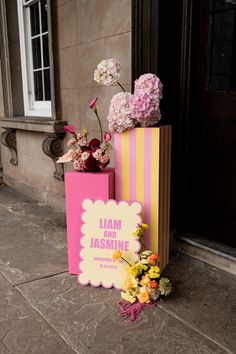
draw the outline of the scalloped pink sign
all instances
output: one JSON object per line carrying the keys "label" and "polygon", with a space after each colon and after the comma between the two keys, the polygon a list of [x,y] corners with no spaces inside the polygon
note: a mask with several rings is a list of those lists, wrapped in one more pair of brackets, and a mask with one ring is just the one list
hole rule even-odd
{"label": "scalloped pink sign", "polygon": [[127,264],[123,260],[115,261],[112,256],[115,251],[120,250],[123,254],[123,256],[130,264],[139,259],[138,253],[141,246],[139,240],[132,235],[137,228],[137,224],[141,223],[141,217],[142,205],[138,202],[129,203],[125,201],[116,202],[115,200],[109,200],[106,202],[99,200],[93,201],[87,198],[83,203],[84,212],[82,216],[83,223],[82,228],[81,248],[80,255],[82,260],[79,265],[80,271],[78,278],[78,282],[83,285],[91,284],[96,287],[101,285],[107,288],[116,287],[114,288],[121,289],[125,279],[127,278]]}

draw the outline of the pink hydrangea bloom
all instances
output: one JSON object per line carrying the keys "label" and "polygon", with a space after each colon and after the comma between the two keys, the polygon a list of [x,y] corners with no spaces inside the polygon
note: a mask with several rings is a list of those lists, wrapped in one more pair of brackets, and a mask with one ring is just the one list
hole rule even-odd
{"label": "pink hydrangea bloom", "polygon": [[109,109],[109,113],[107,118],[109,123],[109,128],[111,132],[116,132],[121,133],[122,131],[130,129],[134,127],[134,121],[131,116],[131,112],[129,102],[131,95],[131,94],[127,92],[123,92],[117,94],[113,96]]}
{"label": "pink hydrangea bloom", "polygon": [[140,124],[141,127],[150,127],[158,123],[161,118],[161,113],[159,107],[158,110],[153,112],[150,116],[146,117],[142,117],[138,120]]}
{"label": "pink hydrangea bloom", "polygon": [[161,118],[161,116],[159,106],[159,100],[155,97],[144,93],[136,94],[131,97],[129,103],[132,117],[138,121],[142,127],[152,126],[158,122]]}
{"label": "pink hydrangea bloom", "polygon": [[159,78],[154,74],[148,73],[149,74],[144,74],[139,77],[139,79],[135,80],[134,90],[134,94],[141,94],[146,93],[144,94],[150,95],[158,99],[159,101],[162,97],[162,94],[163,86]]}
{"label": "pink hydrangea bloom", "polygon": [[116,84],[119,79],[120,75],[120,64],[118,60],[114,58],[104,60],[97,65],[97,68],[94,73],[94,80],[100,84],[102,84],[106,86],[110,86],[111,85]]}

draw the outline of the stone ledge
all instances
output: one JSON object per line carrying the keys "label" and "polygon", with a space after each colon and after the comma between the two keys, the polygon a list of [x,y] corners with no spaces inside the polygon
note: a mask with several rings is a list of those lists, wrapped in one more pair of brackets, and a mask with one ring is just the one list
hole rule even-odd
{"label": "stone ledge", "polygon": [[13,118],[0,118],[0,126],[3,128],[8,128],[22,130],[32,131],[46,133],[64,133],[63,127],[68,123],[65,121],[54,120],[43,117],[26,117],[15,117]]}
{"label": "stone ledge", "polygon": [[176,235],[176,250],[182,253],[186,254],[202,261],[220,269],[230,273],[236,275],[236,253],[234,249],[228,246],[219,243],[212,240],[206,239],[200,236],[191,234],[187,234],[186,236],[180,235]]}

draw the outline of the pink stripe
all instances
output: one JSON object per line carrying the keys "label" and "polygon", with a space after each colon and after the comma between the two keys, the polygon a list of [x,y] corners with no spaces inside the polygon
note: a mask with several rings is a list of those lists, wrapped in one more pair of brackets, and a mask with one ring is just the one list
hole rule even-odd
{"label": "pink stripe", "polygon": [[[149,226],[151,223],[151,209],[152,188],[151,190],[152,182],[152,158],[151,154],[152,148],[152,129],[150,128],[145,128],[144,131],[144,186],[144,222],[148,224]],[[145,248],[147,249],[151,249],[151,232],[150,227],[145,233]]]}
{"label": "pink stripe", "polygon": [[136,152],[136,129],[131,129],[133,130],[129,130],[129,174],[130,202],[132,202],[136,201],[136,157],[137,159]]}
{"label": "pink stripe", "polygon": [[115,192],[116,200],[122,200],[122,135],[118,133],[115,133],[114,135],[115,155]]}

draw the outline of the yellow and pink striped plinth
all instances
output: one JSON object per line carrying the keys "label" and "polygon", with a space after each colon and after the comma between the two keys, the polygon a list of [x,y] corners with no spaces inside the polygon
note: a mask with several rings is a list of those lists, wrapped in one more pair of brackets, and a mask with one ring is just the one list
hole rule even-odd
{"label": "yellow and pink striped plinth", "polygon": [[116,200],[125,200],[130,202],[137,201],[141,202],[143,206],[143,222],[149,224],[149,230],[145,232],[145,248],[159,253],[161,257],[161,270],[167,265],[169,258],[169,229],[170,207],[170,179],[171,157],[171,126],[160,126],[162,127],[144,128],[136,128],[119,134],[115,133],[115,163],[116,195]]}

